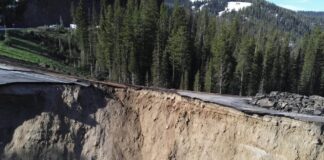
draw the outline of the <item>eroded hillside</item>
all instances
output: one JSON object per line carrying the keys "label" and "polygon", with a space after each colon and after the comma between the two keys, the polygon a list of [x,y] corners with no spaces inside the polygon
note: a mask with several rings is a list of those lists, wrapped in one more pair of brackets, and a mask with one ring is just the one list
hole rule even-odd
{"label": "eroded hillside", "polygon": [[282,117],[248,115],[230,108],[189,98],[182,97],[173,92],[155,91],[147,89],[123,88],[117,88],[105,85],[98,85],[87,87],[75,85],[41,84],[13,84],[0,87],[0,151],[3,159],[97,159],[101,160],[120,159],[145,159],[149,160],[178,159],[281,159],[324,159],[323,128],[321,123],[305,122]]}

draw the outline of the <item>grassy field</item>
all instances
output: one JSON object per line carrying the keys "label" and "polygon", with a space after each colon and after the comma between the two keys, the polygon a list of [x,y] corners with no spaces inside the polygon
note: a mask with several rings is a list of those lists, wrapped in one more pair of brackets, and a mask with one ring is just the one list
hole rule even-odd
{"label": "grassy field", "polygon": [[57,71],[70,72],[72,71],[71,67],[68,66],[49,58],[36,53],[34,53],[38,51],[29,48],[23,49],[25,48],[14,48],[6,45],[1,42],[0,43],[0,56],[2,56],[16,60],[22,61],[34,64],[51,70]]}
{"label": "grassy field", "polygon": [[31,29],[27,29],[7,31],[0,31],[0,59],[6,60],[10,62],[26,65],[31,67],[35,67],[42,68],[47,70],[59,72],[67,74],[87,76],[89,73],[78,67],[79,61],[78,59],[79,53],[77,46],[72,42],[72,33],[68,30],[51,30],[39,28],[35,28]]}
{"label": "grassy field", "polygon": [[14,48],[18,48],[24,50],[35,53],[41,53],[48,52],[48,50],[47,49],[43,47],[38,44],[22,39],[13,37],[12,39],[12,43]]}

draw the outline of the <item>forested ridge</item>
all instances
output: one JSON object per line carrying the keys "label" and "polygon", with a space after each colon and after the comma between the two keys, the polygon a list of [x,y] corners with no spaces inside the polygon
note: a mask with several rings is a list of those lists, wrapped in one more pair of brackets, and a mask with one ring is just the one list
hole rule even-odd
{"label": "forested ridge", "polygon": [[252,6],[241,11],[228,13],[223,16],[218,16],[208,7],[196,11],[185,1],[175,1],[173,5],[154,0],[101,0],[98,5],[94,3],[90,5],[88,0],[81,0],[71,4],[70,10],[73,23],[77,24],[77,29],[68,34],[66,39],[59,39],[58,44],[60,50],[59,54],[66,58],[66,62],[73,65],[84,72],[88,72],[97,79],[132,84],[210,92],[226,94],[249,95],[254,95],[259,92],[284,91],[305,94],[311,94],[324,95],[324,34],[317,18],[312,25],[306,25],[311,20],[304,17],[298,18],[299,13],[280,8],[266,2],[254,0]]}
{"label": "forested ridge", "polygon": [[[252,6],[240,11],[240,16],[245,18],[248,23],[253,27],[260,24],[269,26],[269,28],[274,27],[280,30],[291,33],[293,37],[297,36],[297,37],[305,34],[310,32],[314,27],[323,27],[324,25],[323,13],[322,12],[300,11],[294,11],[280,7],[274,4],[264,0],[204,0],[200,1],[197,1],[193,3],[194,8],[199,8],[202,6],[214,15],[218,15],[220,11],[223,11],[226,6],[228,2],[232,1],[245,2],[249,2],[253,4]],[[232,12],[224,15],[226,17],[230,17],[237,14],[236,12]]]}
{"label": "forested ridge", "polygon": [[94,19],[86,19],[85,7],[81,5],[84,0],[81,1],[75,13],[76,21],[79,27],[76,32],[80,39],[81,57],[81,67],[92,65],[98,78],[124,83],[193,90],[229,94],[253,95],[258,92],[285,91],[307,94],[323,94],[324,88],[324,77],[322,73],[324,68],[323,53],[324,33],[318,29],[309,34],[299,40],[293,41],[290,33],[276,28],[270,28],[266,25],[259,24],[251,30],[244,17],[235,15],[230,18],[223,18],[214,15],[207,10],[194,11],[184,5],[176,4],[171,8],[166,7],[163,3],[159,4],[154,0],[130,1],[121,1],[117,0],[113,3],[107,3],[103,1],[98,23],[99,29],[93,33],[89,33],[87,24],[95,25]]}

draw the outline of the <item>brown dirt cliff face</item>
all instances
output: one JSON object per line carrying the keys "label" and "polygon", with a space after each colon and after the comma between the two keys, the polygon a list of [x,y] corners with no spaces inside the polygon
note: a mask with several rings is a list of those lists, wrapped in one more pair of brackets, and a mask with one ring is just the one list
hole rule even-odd
{"label": "brown dirt cliff face", "polygon": [[[47,85],[15,85],[0,88],[0,140],[2,145],[2,159],[33,160],[38,159],[67,160],[92,159],[141,159],[140,148],[141,144],[140,127],[137,121],[138,117],[136,113],[129,108],[122,106],[120,102],[115,100],[114,89],[108,89],[104,91],[97,88],[91,87],[85,88],[77,86]],[[14,101],[21,96],[20,100],[31,99],[29,104],[23,101]],[[6,101],[1,97],[6,97]]]}
{"label": "brown dirt cliff face", "polygon": [[324,159],[324,148],[322,143],[324,139],[322,125],[308,122],[304,122],[281,117],[247,115],[229,108],[183,97],[176,94],[149,90],[119,89],[106,87],[89,87],[50,85],[12,85],[10,86],[0,87],[0,151],[2,159],[88,159],[109,160],[113,159],[146,160],[173,160],[201,159],[238,160],[246,159],[265,160],[271,159],[278,160],[298,160]]}

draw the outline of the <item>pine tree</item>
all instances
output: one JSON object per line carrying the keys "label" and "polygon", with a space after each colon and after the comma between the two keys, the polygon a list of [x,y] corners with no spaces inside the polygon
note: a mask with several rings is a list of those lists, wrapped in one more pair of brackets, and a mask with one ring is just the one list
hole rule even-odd
{"label": "pine tree", "polygon": [[170,63],[172,67],[172,71],[171,78],[172,87],[177,88],[179,88],[181,78],[186,71],[188,71],[188,67],[190,62],[189,43],[189,39],[188,22],[186,15],[187,14],[184,8],[176,6],[174,9],[172,17],[172,29],[171,34],[168,41],[167,48],[168,52],[170,55]]}
{"label": "pine tree", "polygon": [[323,93],[324,75],[323,77],[324,71],[324,57],[323,59],[324,53],[324,33],[318,29],[318,30],[315,31],[316,40],[315,51],[315,56],[314,69],[314,73],[313,82],[311,82],[312,86],[310,94],[312,94],[319,95]]}
{"label": "pine tree", "polygon": [[[193,72],[198,72],[194,70],[198,70],[199,73],[200,71],[199,84],[199,88],[204,91],[205,85],[205,79],[206,69],[208,65],[207,63],[211,55],[210,47],[211,41],[213,37],[213,33],[216,32],[211,24],[217,23],[213,21],[209,15],[209,11],[205,9],[198,13],[197,12],[197,16],[195,20],[196,21],[195,26],[195,32],[192,34],[195,34],[195,43],[194,45],[195,49],[190,49],[195,51],[195,53],[193,56],[191,64],[196,68],[192,68]],[[209,22],[212,21],[212,23]]]}
{"label": "pine tree", "polygon": [[[109,56],[110,58],[110,67],[111,67],[109,75],[109,79],[116,82],[122,83],[125,79],[125,74],[124,67],[123,67],[125,64],[124,59],[125,57],[123,56],[125,48],[124,47],[123,40],[124,22],[123,24],[124,18],[124,8],[122,8],[122,4],[120,0],[115,0],[113,6],[113,10],[112,15],[108,16],[107,20],[111,21],[107,23],[109,26],[110,30],[106,30],[112,36],[108,37],[110,42],[111,41],[109,45],[111,45],[109,49],[111,51]],[[109,8],[108,11],[110,10]]]}
{"label": "pine tree", "polygon": [[137,4],[133,1],[128,1],[127,4],[126,10],[124,15],[125,15],[123,22],[123,26],[122,37],[123,51],[122,55],[123,58],[122,63],[123,61],[122,69],[124,74],[123,77],[123,82],[128,83],[132,83],[132,66],[130,65],[132,60],[132,56],[136,54],[135,37],[134,30],[135,27],[134,14],[136,14],[137,8]]}
{"label": "pine tree", "polygon": [[184,73],[187,68],[185,68],[187,63],[186,62],[188,52],[188,40],[186,26],[181,26],[177,31],[173,32],[173,36],[172,34],[171,36],[168,43],[168,50],[171,55],[170,54],[170,59],[172,66],[172,81],[173,87],[178,88],[179,86],[180,79]]}
{"label": "pine tree", "polygon": [[4,44],[8,45],[9,46],[13,45],[12,44],[12,39],[10,34],[8,30],[7,29],[6,27],[5,29],[4,40]]}
{"label": "pine tree", "polygon": [[292,92],[297,93],[301,93],[301,77],[302,71],[304,64],[304,58],[305,52],[308,46],[309,35],[308,37],[307,35],[299,42],[298,47],[296,53],[297,51],[295,58],[293,55],[291,62],[292,60],[292,71],[290,75],[291,75],[292,85],[291,84]]}
{"label": "pine tree", "polygon": [[251,80],[252,69],[253,55],[255,49],[255,45],[254,40],[249,37],[244,37],[242,40],[240,47],[239,53],[237,59],[238,59],[238,63],[236,69],[236,73],[237,71],[240,81],[240,94],[241,96],[246,95],[248,91],[248,87]]}
{"label": "pine tree", "polygon": [[188,81],[189,83],[188,76],[188,71],[184,71],[184,74],[182,74],[180,84],[180,89],[184,90],[188,90],[188,85],[189,87]]}
{"label": "pine tree", "polygon": [[291,69],[290,54],[289,41],[289,37],[286,37],[283,43],[281,44],[284,44],[280,47],[282,47],[280,51],[280,61],[279,59],[280,65],[281,74],[280,72],[279,90],[282,91],[289,91],[291,90],[290,86],[291,84],[290,77]]}
{"label": "pine tree", "polygon": [[320,52],[319,47],[320,49],[319,42],[319,38],[318,38],[320,34],[319,30],[316,30],[311,36],[308,45],[305,55],[304,59],[304,63],[301,76],[300,85],[301,92],[304,94],[318,94],[320,91],[320,87],[321,69],[319,61],[317,61],[321,58],[319,57],[321,53]]}
{"label": "pine tree", "polygon": [[132,84],[143,84],[142,78],[140,77],[144,77],[141,74],[141,69],[140,65],[141,61],[140,58],[140,54],[141,54],[143,49],[142,48],[144,47],[142,43],[143,39],[142,32],[143,34],[143,29],[141,21],[141,12],[138,5],[139,5],[137,0],[135,0],[134,3],[134,10],[132,18],[133,20],[133,29],[134,31],[133,35],[134,41],[133,40],[134,46],[134,50],[135,51],[131,52],[130,59],[129,69],[131,73],[131,76]]}
{"label": "pine tree", "polygon": [[64,22],[62,17],[61,15],[59,19],[60,23],[60,28],[64,28]]}
{"label": "pine tree", "polygon": [[112,79],[113,71],[113,63],[115,58],[114,51],[114,28],[113,30],[114,25],[114,21],[113,17],[114,15],[113,11],[112,6],[109,5],[106,9],[106,6],[102,6],[101,11],[99,28],[98,35],[98,51],[96,54],[97,63],[96,66],[98,74],[102,76],[111,80]]}
{"label": "pine tree", "polygon": [[96,57],[97,48],[97,44],[98,36],[97,38],[98,32],[98,19],[95,4],[94,2],[92,5],[91,13],[90,11],[88,11],[92,14],[89,17],[89,21],[90,23],[89,28],[90,26],[89,33],[89,54],[88,59],[89,59],[91,75],[93,74],[94,67],[92,66],[95,64],[96,60],[95,55]]}
{"label": "pine tree", "polygon": [[162,82],[162,86],[164,86],[168,88],[172,87],[171,81],[172,79],[171,75],[172,71],[172,66],[170,60],[170,54],[167,49],[166,47],[166,49],[163,53],[162,59],[161,72]]}
{"label": "pine tree", "polygon": [[[274,49],[272,53],[273,58],[272,67],[270,74],[270,81],[268,81],[269,83],[269,88],[268,92],[273,91],[279,91],[280,89],[281,68],[280,59],[280,52],[279,47],[275,47],[275,51]],[[278,46],[278,45],[277,41],[274,41],[274,46]]]}
{"label": "pine tree", "polygon": [[272,34],[269,38],[269,39],[266,43],[265,53],[263,61],[263,68],[262,75],[261,88],[260,92],[264,92],[266,93],[272,91],[273,91],[273,78],[276,72],[274,70],[273,72],[274,61],[276,56],[278,52],[276,44],[277,40],[277,34],[275,33],[273,34],[272,32]]}
{"label": "pine tree", "polygon": [[[148,83],[151,83],[152,75],[151,71],[152,61],[152,55],[154,48],[156,38],[157,22],[159,14],[159,9],[158,4],[156,0],[145,0],[141,1],[141,18],[143,31],[142,34],[143,38],[141,42],[143,46],[142,51],[139,56],[141,62],[140,67],[139,65],[141,74],[140,72],[141,79],[145,78],[146,75],[148,75]],[[141,84],[142,80],[140,80]]]}
{"label": "pine tree", "polygon": [[226,49],[226,43],[225,45],[226,33],[225,26],[222,26],[222,31],[220,34],[220,35],[215,36],[213,43],[213,47],[212,52],[213,54],[211,63],[213,64],[212,68],[214,68],[211,70],[217,71],[214,75],[214,72],[212,75],[216,76],[212,78],[212,83],[214,87],[212,87],[212,92],[215,92],[222,93],[223,89],[224,75],[225,67],[225,63],[228,63],[225,61]]}
{"label": "pine tree", "polygon": [[205,71],[205,74],[201,74],[200,77],[201,82],[203,85],[201,84],[201,90],[203,90],[207,92],[211,92],[215,85],[212,83],[212,79],[213,79],[216,72],[215,71],[213,65],[212,47],[212,43],[217,34],[216,25],[217,24],[216,19],[215,17],[210,17],[210,18],[208,21],[208,28],[205,34],[204,43],[205,49],[203,49],[205,54],[206,55],[202,56],[206,60],[202,60],[201,67],[203,69],[199,69],[202,71],[200,72]]}
{"label": "pine tree", "polygon": [[290,88],[291,86],[291,91],[295,93],[299,93],[299,82],[302,70],[303,63],[303,59],[301,51],[299,50],[297,54],[296,58],[292,58],[291,61],[292,65],[291,66],[291,70],[290,77],[291,83]]}
{"label": "pine tree", "polygon": [[198,71],[195,76],[194,83],[194,89],[192,90],[197,91],[201,91],[200,86],[200,81],[199,83],[200,77],[200,72]]}
{"label": "pine tree", "polygon": [[263,54],[260,48],[256,48],[256,51],[255,49],[252,65],[252,74],[250,76],[249,90],[248,95],[254,95],[259,92],[261,82],[262,78],[263,64]]}
{"label": "pine tree", "polygon": [[153,63],[152,68],[153,80],[153,84],[157,86],[162,86],[166,87],[162,84],[166,84],[167,78],[165,74],[164,75],[162,69],[166,68],[168,66],[163,66],[163,54],[165,54],[166,47],[169,33],[168,29],[169,25],[168,16],[168,11],[166,7],[167,6],[161,5],[160,12],[160,17],[158,22],[158,26],[156,40],[153,55]]}
{"label": "pine tree", "polygon": [[[212,62],[214,65],[213,70],[216,71],[216,74],[212,81],[213,84],[217,84],[213,89],[214,92],[217,92],[221,94],[228,93],[232,82],[236,64],[234,56],[234,48],[235,44],[227,38],[231,37],[229,33],[232,32],[227,29],[227,25],[223,25],[222,28],[220,35],[217,35],[213,43],[213,58]],[[234,40],[234,38],[231,39]]]}
{"label": "pine tree", "polygon": [[319,89],[318,94],[322,95],[323,97],[324,93],[324,32],[322,32],[319,38],[318,47],[319,47],[317,51],[318,51],[317,61],[319,67],[318,70],[319,68],[319,73],[318,77],[321,79],[319,79],[320,83],[320,86],[317,88]]}
{"label": "pine tree", "polygon": [[228,25],[229,30],[228,35],[228,48],[229,52],[233,53],[234,55],[234,53],[237,48],[236,48],[240,41],[240,37],[241,37],[240,33],[239,22],[239,16],[235,16],[233,20],[230,25],[229,27]]}
{"label": "pine tree", "polygon": [[80,0],[79,4],[76,10],[75,16],[75,20],[77,27],[76,34],[78,38],[79,42],[79,47],[81,51],[80,58],[80,65],[81,67],[85,67],[88,63],[88,56],[89,48],[88,43],[89,45],[89,39],[88,34],[89,36],[88,25],[88,21],[87,10],[85,2],[85,0]]}
{"label": "pine tree", "polygon": [[213,69],[212,66],[213,65],[209,62],[207,62],[207,64],[206,69],[207,67],[206,72],[204,79],[204,91],[207,92],[211,92],[212,90],[212,73],[214,73],[212,69]]}

